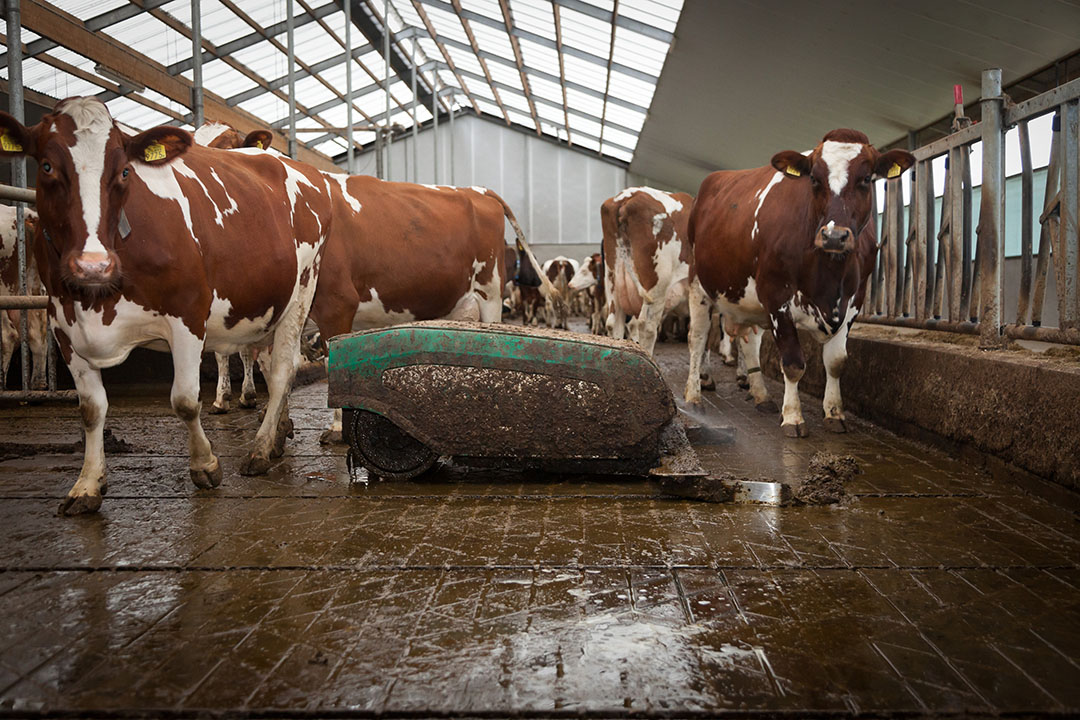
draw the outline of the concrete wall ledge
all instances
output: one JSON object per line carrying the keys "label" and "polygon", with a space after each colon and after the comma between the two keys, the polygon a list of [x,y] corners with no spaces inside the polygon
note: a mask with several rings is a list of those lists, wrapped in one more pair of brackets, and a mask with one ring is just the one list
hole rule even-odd
{"label": "concrete wall ledge", "polygon": [[[1002,474],[1016,468],[1075,492],[1080,491],[1080,348],[1028,343],[1012,344],[1004,351],[979,351],[976,337],[855,324],[848,345],[849,356],[841,383],[845,409],[896,432],[941,446],[961,456],[983,454],[990,470]],[[801,338],[808,365],[799,389],[821,398],[825,379],[819,345],[806,334]],[[762,368],[774,378],[782,377],[770,333],[762,344]]]}

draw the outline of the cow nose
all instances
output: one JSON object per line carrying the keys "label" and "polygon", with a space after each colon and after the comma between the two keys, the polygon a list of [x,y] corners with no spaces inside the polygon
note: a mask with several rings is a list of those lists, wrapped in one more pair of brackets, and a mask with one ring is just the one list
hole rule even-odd
{"label": "cow nose", "polygon": [[824,250],[842,250],[851,237],[851,232],[848,228],[835,226],[831,224],[823,228],[821,232]]}
{"label": "cow nose", "polygon": [[81,254],[73,260],[72,265],[73,274],[77,279],[87,282],[106,281],[112,278],[116,269],[116,260],[111,253],[91,252]]}

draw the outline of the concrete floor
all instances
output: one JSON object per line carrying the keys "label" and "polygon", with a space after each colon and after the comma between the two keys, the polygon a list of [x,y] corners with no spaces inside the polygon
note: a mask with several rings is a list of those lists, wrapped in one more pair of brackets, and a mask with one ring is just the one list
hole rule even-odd
{"label": "concrete floor", "polygon": [[[853,454],[864,468],[844,506],[764,508],[663,499],[648,481],[440,472],[418,481],[348,484],[342,447],[326,452],[316,440],[328,417],[323,382],[296,390],[292,402],[297,437],[267,478],[241,478],[235,471],[257,421],[253,410],[203,418],[226,472],[217,491],[196,491],[187,480],[185,433],[168,411],[167,390],[113,397],[107,426],[137,452],[109,457],[110,492],[96,517],[57,518],[56,507],[79,471],[80,455],[54,453],[0,462],[0,714],[179,714],[199,710],[241,714],[596,715],[747,713],[1080,713],[1080,534],[1075,515],[939,453],[856,421],[844,437],[824,433],[814,399],[804,398],[810,439],[782,438],[778,417],[755,413],[724,368],[718,393],[706,395],[705,422],[736,427],[735,442],[698,448],[707,468],[797,482],[816,449]],[[0,442],[63,443],[78,440],[77,412],[71,406],[0,409]],[[660,345],[657,356],[674,389],[685,379],[685,346]]]}

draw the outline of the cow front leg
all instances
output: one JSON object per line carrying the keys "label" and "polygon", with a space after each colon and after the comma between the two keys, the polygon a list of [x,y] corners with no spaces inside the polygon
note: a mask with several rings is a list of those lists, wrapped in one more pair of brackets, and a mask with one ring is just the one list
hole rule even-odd
{"label": "cow front leg", "polygon": [[30,349],[33,360],[33,366],[31,380],[31,387],[36,390],[43,390],[47,388],[47,377],[48,323],[46,311],[42,310],[29,312],[28,322],[30,337]]}
{"label": "cow front leg", "polygon": [[785,383],[784,402],[782,412],[782,429],[787,437],[806,437],[808,433],[801,411],[801,405],[798,393],[798,384],[805,371],[805,361],[796,329],[789,314],[783,310],[773,315],[774,335]]}
{"label": "cow front leg", "polygon": [[840,385],[840,377],[847,359],[846,342],[849,328],[845,324],[838,333],[823,344],[822,351],[823,363],[826,373],[826,384],[823,402],[825,428],[830,431],[840,433],[846,432],[846,426],[842,403]]}
{"label": "cow front leg", "polygon": [[212,414],[224,414],[229,411],[232,394],[231,387],[231,381],[229,367],[229,355],[224,353],[215,353],[218,375],[218,379],[215,398],[209,412]]}
{"label": "cow front leg", "polygon": [[254,353],[251,347],[249,346],[241,349],[239,354],[243,365],[243,381],[239,403],[240,407],[246,409],[252,409],[256,407],[256,389],[254,381]]}
{"label": "cow front leg", "polygon": [[[188,434],[190,479],[199,489],[211,489],[220,485],[222,478],[222,470],[202,427],[200,418],[201,404],[199,397],[200,386],[199,369],[204,343],[184,328],[174,329],[171,346],[174,369],[174,376],[170,397],[171,405],[176,415],[186,426]],[[219,356],[224,358],[227,365],[228,356]]]}
{"label": "cow front leg", "polygon": [[98,369],[93,367],[77,354],[72,354],[68,366],[74,380],[79,400],[79,408],[84,434],[84,462],[77,480],[59,507],[59,515],[73,515],[98,511],[107,488],[104,457],[103,432],[108,406],[107,396]]}
{"label": "cow front leg", "polygon": [[753,327],[746,333],[740,336],[739,354],[744,360],[746,368],[746,380],[749,386],[749,393],[755,404],[755,408],[761,413],[777,413],[779,409],[770,397],[762,375],[760,364],[760,349],[763,333],[759,328]]}
{"label": "cow front leg", "polygon": [[712,303],[696,278],[690,285],[688,298],[689,318],[688,344],[689,360],[688,375],[683,397],[688,404],[701,404],[701,388],[702,363],[704,359],[711,323],[710,315]]}

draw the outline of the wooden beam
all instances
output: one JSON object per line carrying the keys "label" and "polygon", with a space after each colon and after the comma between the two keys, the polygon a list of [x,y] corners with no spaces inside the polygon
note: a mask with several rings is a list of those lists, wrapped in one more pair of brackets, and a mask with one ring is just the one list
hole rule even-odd
{"label": "wooden beam", "polygon": [[564,114],[564,125],[567,135],[567,144],[572,147],[573,143],[571,137],[568,111],[567,90],[565,75],[564,58],[562,50],[561,28],[560,5],[556,0],[552,0],[552,7],[553,11],[557,53],[559,62],[559,76],[562,94],[562,99]]}
{"label": "wooden beam", "polygon": [[[425,10],[418,0],[412,0],[413,6],[429,35],[435,43],[447,64],[449,68],[455,76],[459,85],[472,105],[475,112],[481,113],[480,107],[475,99],[469,91],[467,86],[448,52],[441,42],[437,39],[438,35]],[[413,42],[417,42],[414,37]]]}
{"label": "wooden beam", "polygon": [[461,0],[451,0],[455,12],[466,34],[475,56],[480,66],[492,92],[494,98],[503,115],[505,121],[508,126],[511,125],[511,121],[490,73],[485,60],[481,53],[474,35],[469,23],[464,14],[461,5]]}
{"label": "wooden beam", "polygon": [[515,34],[512,17],[507,0],[499,0],[503,16],[506,31],[511,43],[523,88],[526,96],[532,118],[535,124],[537,136],[542,135],[542,131],[533,99],[527,76],[525,72],[523,58],[518,40]]}
{"label": "wooden beam", "polygon": [[[21,10],[24,27],[100,64],[122,73],[131,80],[152,89],[185,107],[190,107],[192,84],[186,78],[170,76],[165,68],[154,60],[119,43],[103,33],[95,33],[87,30],[77,18],[42,0],[24,0]],[[206,116],[228,124],[245,133],[266,128],[266,122],[240,109],[230,107],[217,95],[207,92],[204,100]],[[341,171],[327,156],[304,148],[301,153],[301,160],[323,170]],[[284,152],[285,144],[275,135],[275,145]]]}

